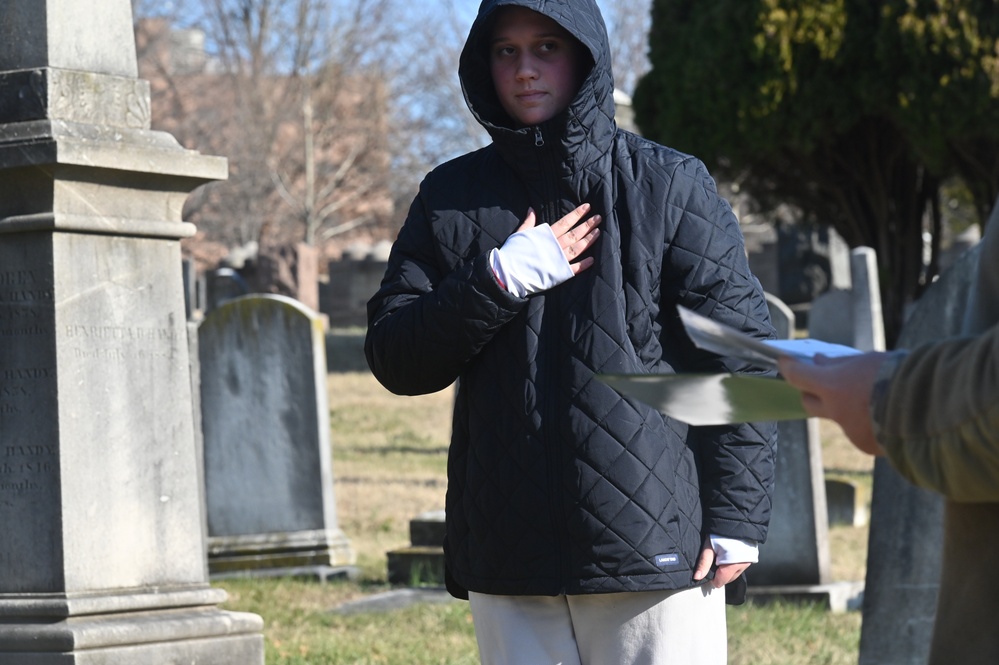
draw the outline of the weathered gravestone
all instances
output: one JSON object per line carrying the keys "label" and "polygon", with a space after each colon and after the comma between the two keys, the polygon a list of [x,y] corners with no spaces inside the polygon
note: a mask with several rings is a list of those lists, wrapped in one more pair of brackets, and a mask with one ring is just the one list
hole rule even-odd
{"label": "weathered gravestone", "polygon": [[349,248],[342,260],[328,262],[328,281],[319,287],[320,309],[328,318],[332,327],[366,326],[367,307],[367,302],[378,289],[385,272],[387,260],[387,252],[385,246],[380,243],[372,247],[355,245]]}
{"label": "weathered gravestone", "polygon": [[296,299],[312,310],[319,311],[319,262],[320,252],[318,248],[302,243],[291,245],[262,245],[258,252],[250,284],[254,293],[267,293],[287,296]]}
{"label": "weathered gravestone", "polygon": [[809,337],[829,342],[847,345],[864,351],[883,350],[885,346],[885,338],[876,255],[872,248],[860,247],[849,252],[851,283],[850,288],[836,288],[824,293],[813,302],[809,315]]}
{"label": "weathered gravestone", "polygon": [[850,252],[853,300],[852,315],[854,334],[852,346],[863,351],[877,351],[884,350],[886,345],[876,251],[868,247],[857,247]]}
{"label": "weathered gravestone", "polygon": [[771,319],[772,326],[774,327],[777,339],[785,340],[794,338],[796,325],[795,316],[793,311],[790,307],[777,297],[769,293],[765,293],[766,300]]}
{"label": "weathered gravestone", "polygon": [[[923,665],[928,657],[940,577],[942,523],[944,502],[940,496],[909,484],[881,457],[875,464],[859,665]],[[906,321],[897,344],[900,349],[959,334],[965,314],[968,294],[977,271],[978,246],[967,252],[925,292]]]}
{"label": "weathered gravestone", "polygon": [[186,195],[203,182],[226,177],[226,161],[185,150],[169,135],[149,130],[149,84],[138,79],[130,6],[127,0],[5,0],[0,5],[0,663],[7,665],[162,665],[168,663],[247,665],[263,663],[262,620],[254,615],[220,610],[226,592],[210,588],[206,571],[179,242],[195,230],[180,220]]}
{"label": "weathered gravestone", "polygon": [[311,310],[286,296],[262,295],[237,298],[206,315],[199,328],[201,394],[210,572],[215,576],[230,574],[280,575],[307,574],[322,577],[349,572],[355,556],[346,537],[338,527],[334,501],[323,321]]}
{"label": "weathered gravestone", "polygon": [[[774,597],[814,599],[823,601],[836,610],[846,609],[849,591],[838,585],[830,585],[830,558],[825,490],[818,423],[813,419],[779,421],[775,490],[768,539],[760,548],[760,561],[751,567],[748,573],[750,596],[760,599]],[[789,339],[794,336],[794,314],[780,299],[767,295],[772,322],[780,338]]]}
{"label": "weathered gravestone", "polygon": [[[760,562],[750,569],[751,593],[761,597],[778,596],[821,600],[838,612],[857,605],[864,584],[859,581],[832,582],[830,578],[829,517],[818,424],[814,419],[778,422],[777,479],[768,541],[761,547]],[[868,248],[859,248],[850,252],[850,288],[834,288],[815,301],[809,315],[809,337],[863,348],[883,348],[883,326],[881,322],[880,294],[874,252]],[[771,304],[771,316],[779,330],[781,315]]]}
{"label": "weathered gravestone", "polygon": [[388,580],[390,584],[417,586],[443,586],[445,582],[444,567],[445,510],[437,510],[423,513],[410,520],[410,546],[387,552],[387,564]]}
{"label": "weathered gravestone", "polygon": [[244,295],[250,294],[252,290],[250,286],[244,278],[236,269],[229,267],[221,267],[206,274],[206,298],[204,310],[209,311],[221,306],[226,302]]}
{"label": "weathered gravestone", "polygon": [[751,567],[749,578],[753,586],[767,587],[768,592],[779,591],[770,587],[824,585],[830,581],[829,567],[830,563],[826,501],[818,423],[813,419],[782,421],[778,423],[778,444],[775,488],[768,540],[761,546],[759,562]]}

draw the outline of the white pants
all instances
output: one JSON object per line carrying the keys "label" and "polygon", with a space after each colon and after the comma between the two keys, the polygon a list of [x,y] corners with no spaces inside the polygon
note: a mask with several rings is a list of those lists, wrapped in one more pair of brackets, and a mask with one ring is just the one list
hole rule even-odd
{"label": "white pants", "polygon": [[682,591],[662,591],[564,596],[505,596],[468,593],[481,662],[485,665],[724,665],[727,661],[726,607],[724,589],[714,589],[707,585]]}

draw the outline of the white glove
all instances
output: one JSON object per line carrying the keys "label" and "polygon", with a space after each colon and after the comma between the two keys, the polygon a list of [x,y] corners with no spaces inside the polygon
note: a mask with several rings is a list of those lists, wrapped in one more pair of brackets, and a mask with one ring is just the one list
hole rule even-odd
{"label": "white glove", "polygon": [[556,237],[547,223],[511,235],[500,248],[492,249],[489,255],[489,263],[497,279],[504,288],[513,295],[523,298],[531,294],[547,290],[573,277],[573,272]]}

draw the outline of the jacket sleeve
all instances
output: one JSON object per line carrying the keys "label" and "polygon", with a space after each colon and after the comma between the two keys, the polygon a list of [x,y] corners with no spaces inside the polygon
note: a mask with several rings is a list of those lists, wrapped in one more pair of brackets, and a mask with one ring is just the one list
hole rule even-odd
{"label": "jacket sleeve", "polygon": [[872,417],[877,435],[894,467],[907,479],[918,486],[938,492],[952,500],[962,502],[999,502],[999,325],[995,325],[980,336],[933,343],[920,347],[898,360],[894,373],[876,387],[872,400]]}
{"label": "jacket sleeve", "polygon": [[381,384],[394,393],[409,395],[424,394],[444,389],[456,380],[462,369],[505,323],[515,316],[526,302],[506,292],[497,281],[488,265],[487,254],[445,262],[433,232],[430,212],[425,209],[422,194],[417,196],[390,254],[385,275],[378,291],[367,303],[368,327],[365,342],[365,355],[370,368]]}
{"label": "jacket sleeve", "polygon": [[[678,372],[775,374],[771,371],[750,365],[738,359],[722,357],[696,348],[687,337],[674,305],[679,304],[759,339],[774,338],[766,299],[758,280],[750,271],[741,231],[731,207],[717,192],[715,184],[701,161],[689,158],[676,169],[671,187],[669,213],[677,216],[673,236],[665,258],[663,286],[664,349],[671,349],[669,361]],[[760,542],[765,541],[769,523],[775,475],[776,422],[758,422],[725,426],[691,427],[688,436],[701,462],[701,491],[705,533]]]}

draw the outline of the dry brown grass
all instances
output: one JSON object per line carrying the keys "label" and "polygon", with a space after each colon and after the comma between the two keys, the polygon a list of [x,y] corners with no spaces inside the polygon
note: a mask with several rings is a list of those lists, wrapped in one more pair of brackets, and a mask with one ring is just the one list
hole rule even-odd
{"label": "dry brown grass", "polygon": [[446,486],[446,460],[453,389],[419,397],[402,397],[388,393],[368,372],[330,373],[328,380],[333,438],[335,493],[340,526],[351,540],[364,576],[369,579],[384,579],[386,575],[386,552],[409,544],[409,520],[423,512],[443,509]]}
{"label": "dry brown grass", "polygon": [[843,473],[849,475],[856,474],[860,475],[869,474],[873,471],[874,463],[874,458],[856,449],[846,438],[842,430],[836,423],[826,420],[820,420],[820,431],[824,468],[830,473]]}
{"label": "dry brown grass", "polygon": [[[859,451],[851,444],[837,424],[823,419],[820,423],[820,434],[822,445],[823,465],[827,476],[848,480],[856,484],[868,503],[868,514],[873,476],[874,458]],[[834,581],[857,581],[865,579],[867,550],[868,526],[848,526],[836,525],[829,528],[831,560],[831,576]]]}

